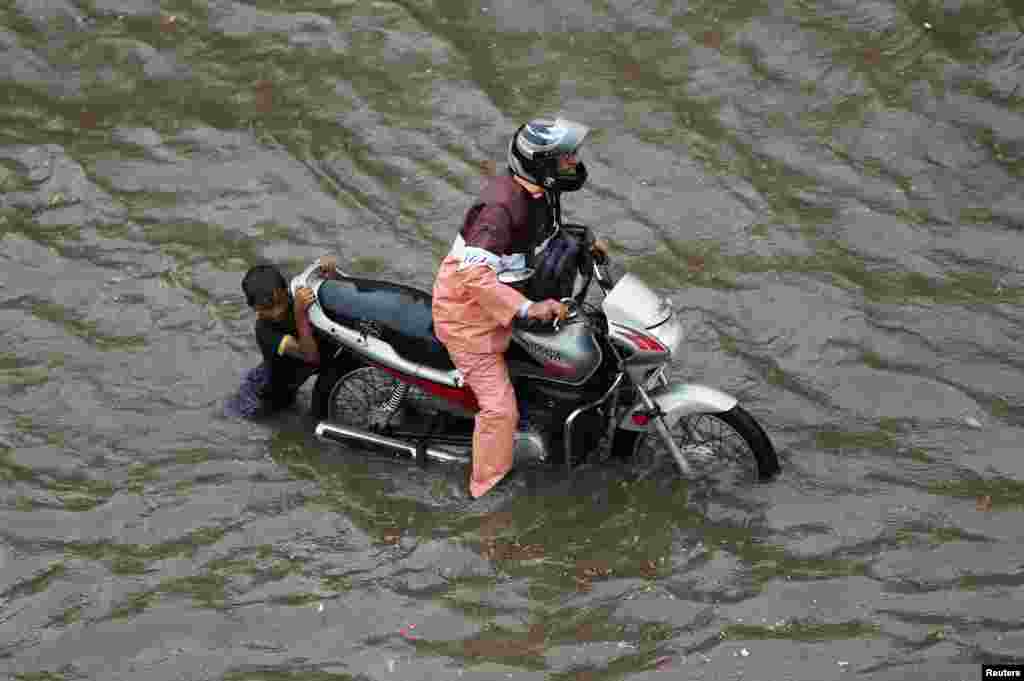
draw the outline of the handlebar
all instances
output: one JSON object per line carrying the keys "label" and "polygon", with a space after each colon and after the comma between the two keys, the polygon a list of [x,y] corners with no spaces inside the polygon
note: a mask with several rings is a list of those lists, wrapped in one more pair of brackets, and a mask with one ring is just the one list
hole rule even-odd
{"label": "handlebar", "polygon": [[550,330],[556,332],[560,330],[562,323],[575,319],[579,313],[579,304],[574,298],[561,298],[560,302],[568,308],[566,316],[564,320],[560,320],[556,317],[550,320],[543,320],[532,318],[516,318],[513,323],[518,327],[527,330],[542,332]]}
{"label": "handlebar", "polygon": [[[560,299],[560,302],[567,307],[567,311],[565,321],[573,319],[578,316],[579,304],[574,298],[567,297]],[[559,329],[560,320],[556,316],[552,321],[553,330],[557,332]]]}
{"label": "handlebar", "polygon": [[590,228],[584,225],[567,224],[562,226],[567,231],[582,241],[582,249],[579,262],[579,273],[582,278],[582,286],[575,297],[575,302],[580,305],[586,298],[591,282],[596,278],[598,283],[604,294],[609,293],[616,283],[608,271],[610,259],[599,252],[595,253],[591,250],[596,240],[594,233]]}
{"label": "handlebar", "polygon": [[615,286],[615,282],[608,270],[608,258],[602,258],[603,262],[598,264],[596,257],[593,264],[593,269],[595,278],[602,291],[607,294]]}

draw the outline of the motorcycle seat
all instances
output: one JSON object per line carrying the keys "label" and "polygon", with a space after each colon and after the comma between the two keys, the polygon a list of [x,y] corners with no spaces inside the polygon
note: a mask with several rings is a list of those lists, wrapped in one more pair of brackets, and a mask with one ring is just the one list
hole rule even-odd
{"label": "motorcycle seat", "polygon": [[387,342],[402,356],[410,361],[443,371],[449,371],[455,368],[445,347],[434,335],[432,313],[432,295],[412,287],[383,281],[353,277],[346,277],[339,280],[325,280],[318,290],[318,300],[326,316],[335,322]]}

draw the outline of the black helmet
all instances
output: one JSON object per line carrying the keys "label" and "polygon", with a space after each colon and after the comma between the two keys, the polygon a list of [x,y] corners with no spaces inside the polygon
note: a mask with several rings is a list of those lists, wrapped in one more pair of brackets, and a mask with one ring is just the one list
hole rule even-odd
{"label": "black helmet", "polygon": [[510,171],[515,175],[548,191],[576,191],[582,187],[588,177],[584,163],[578,162],[572,174],[558,172],[558,158],[564,154],[576,153],[589,131],[587,126],[562,118],[539,118],[530,121],[518,129],[509,144],[508,163]]}

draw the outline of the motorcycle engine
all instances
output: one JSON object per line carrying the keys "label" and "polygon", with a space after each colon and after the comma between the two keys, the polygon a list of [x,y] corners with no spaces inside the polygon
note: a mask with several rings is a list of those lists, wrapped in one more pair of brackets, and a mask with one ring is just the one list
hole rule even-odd
{"label": "motorcycle engine", "polygon": [[[535,383],[527,383],[516,386],[517,402],[520,414],[519,431],[536,431],[543,439],[547,450],[547,459],[559,461],[564,460],[564,429],[565,421],[573,411],[590,400],[583,391]],[[573,433],[573,452],[574,464],[579,462],[598,445],[605,423],[603,411],[592,409],[582,413],[574,420]]]}
{"label": "motorcycle engine", "polygon": [[[574,399],[578,391],[562,391],[527,383],[516,387],[517,404],[519,409],[521,426],[528,423],[530,427],[547,432],[554,430],[556,425],[559,427],[572,410],[572,405],[578,401]],[[561,396],[557,393],[569,393]]]}

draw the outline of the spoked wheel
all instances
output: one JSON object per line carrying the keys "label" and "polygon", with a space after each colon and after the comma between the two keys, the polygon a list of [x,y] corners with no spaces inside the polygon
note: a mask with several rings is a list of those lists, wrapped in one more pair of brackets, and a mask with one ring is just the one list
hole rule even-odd
{"label": "spoked wheel", "polygon": [[328,402],[326,413],[329,421],[343,425],[369,430],[385,430],[389,428],[415,429],[437,413],[437,408],[432,397],[426,394],[419,387],[404,384],[386,371],[371,366],[358,368],[341,376],[331,389],[327,398]]}
{"label": "spoked wheel", "polygon": [[330,391],[328,398],[327,416],[329,421],[348,426],[369,429],[373,426],[373,418],[375,411],[385,405],[399,381],[387,373],[375,367],[361,367],[341,376]]}
{"label": "spoked wheel", "polygon": [[[742,485],[769,479],[780,471],[776,453],[769,439],[755,419],[738,405],[726,412],[689,415],[680,419],[668,430],[694,470],[694,477],[727,486]],[[670,452],[660,436],[655,432],[648,432],[639,438],[634,456],[635,464],[642,478],[671,469],[678,475],[678,470]]]}
{"label": "spoked wheel", "polygon": [[341,374],[330,388],[323,391],[323,411],[329,423],[377,433],[411,443],[421,442],[427,434],[431,450],[445,453],[459,460],[468,460],[471,452],[470,435],[474,421],[451,417],[450,411],[440,400],[416,386],[404,384],[386,371],[372,366],[364,366]]}

